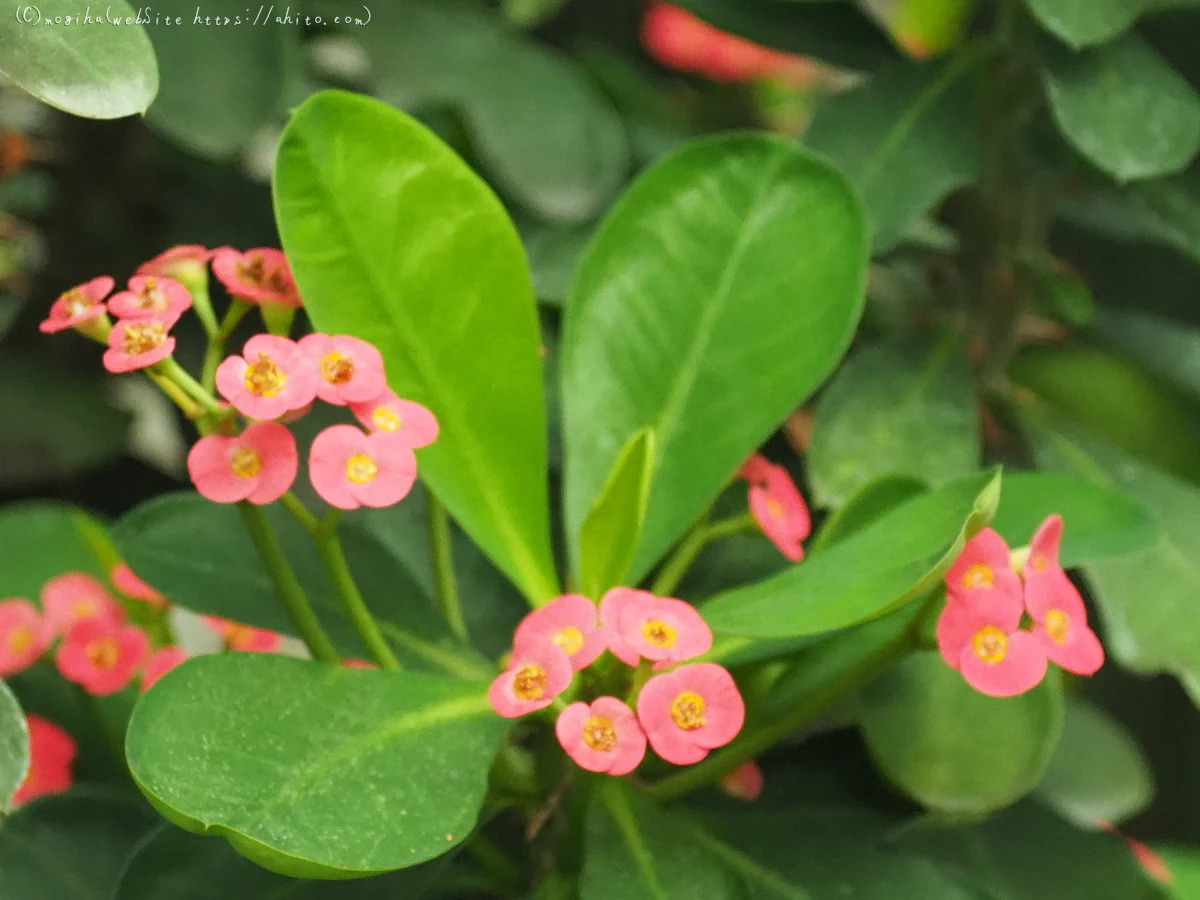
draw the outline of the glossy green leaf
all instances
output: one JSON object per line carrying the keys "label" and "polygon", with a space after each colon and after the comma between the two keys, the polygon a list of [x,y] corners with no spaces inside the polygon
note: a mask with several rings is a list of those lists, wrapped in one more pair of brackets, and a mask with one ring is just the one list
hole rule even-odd
{"label": "glossy green leaf", "polygon": [[0,815],[6,810],[13,795],[26,776],[29,764],[29,738],[24,715],[19,704],[6,684],[0,680]]}
{"label": "glossy green leaf", "polygon": [[1176,845],[1164,845],[1156,843],[1153,848],[1165,862],[1171,874],[1173,882],[1167,889],[1167,893],[1171,900],[1191,900],[1200,895],[1200,851],[1195,848]]}
{"label": "glossy green leaf", "polygon": [[908,342],[877,345],[855,352],[835,376],[817,402],[808,454],[808,469],[818,503],[827,506],[842,506],[858,490],[883,475],[905,476],[934,485],[977,471],[981,456],[981,430],[971,375],[966,360],[952,342],[944,341],[936,347]]}
{"label": "glossy green leaf", "polygon": [[968,538],[990,523],[1000,499],[1000,474],[979,475],[950,484],[907,501],[854,534],[770,579],[720,594],[701,606],[706,619],[716,633],[768,639],[820,634],[872,619],[900,606],[936,585]]}
{"label": "glossy green leaf", "polygon": [[158,90],[158,72],[153,48],[141,25],[134,20],[139,14],[124,0],[116,0],[101,7],[81,6],[73,0],[42,0],[37,4],[15,6],[0,17],[0,73],[44,102],[74,115],[99,119],[113,119],[145,112]]}
{"label": "glossy green leaf", "polygon": [[845,352],[861,313],[867,252],[864,213],[850,186],[834,169],[782,140],[758,134],[734,134],[694,141],[641,176],[605,220],[582,262],[571,291],[563,342],[563,390],[565,461],[565,512],[568,534],[574,539],[624,444],[639,428],[652,427],[656,442],[653,480],[644,530],[630,578],[640,578],[711,503],[744,459],[823,381]]}
{"label": "glossy green leaf", "polygon": [[1128,30],[1140,16],[1147,13],[1177,7],[1194,6],[1194,0],[1025,0],[1027,6],[1042,27],[1076,49],[1110,40]]}
{"label": "glossy green leaf", "polygon": [[276,213],[282,238],[310,317],[320,331],[352,334],[376,344],[382,350],[394,390],[431,408],[442,424],[438,442],[418,452],[422,476],[464,529],[532,601],[545,601],[559,592],[549,539],[544,401],[536,310],[528,269],[516,232],[496,196],[448,147],[415,120],[375,100],[338,92],[325,92],[312,97],[296,112],[281,141],[274,179]]}
{"label": "glossy green leaf", "polygon": [[927,487],[921,481],[905,476],[883,476],[863,486],[825,519],[812,542],[808,546],[808,552],[815,553],[860,530],[895,507],[925,491]]}
{"label": "glossy green leaf", "polygon": [[1154,786],[1149,765],[1135,741],[1121,723],[1102,709],[1081,698],[1074,697],[1067,699],[1062,737],[1044,777],[1036,792],[1039,799],[1080,828],[1096,828],[1100,822],[1119,823],[1146,809],[1153,800]]}
{"label": "glossy green leaf", "polygon": [[1036,689],[1017,697],[1001,699],[985,696],[969,686],[958,672],[948,666],[936,651],[915,653],[863,691],[859,705],[859,723],[865,743],[880,769],[900,790],[928,808],[954,814],[980,815],[1007,806],[1031,791],[1039,783],[1050,762],[1062,730],[1063,708],[1061,681],[1055,668]]}
{"label": "glossy green leaf", "polygon": [[199,155],[221,159],[235,154],[270,120],[280,100],[283,88],[285,42],[294,38],[293,30],[273,23],[255,25],[255,18],[265,18],[265,10],[249,9],[243,0],[216,0],[199,8],[202,17],[229,17],[230,26],[205,26],[192,23],[197,10],[192,9],[182,25],[153,25],[148,30],[160,66],[161,88],[147,114],[147,123],[157,131]]}
{"label": "glossy green leaf", "polygon": [[566,228],[557,228],[542,226],[522,227],[522,234],[531,269],[535,291],[539,301],[550,306],[563,306],[569,290],[571,277],[595,228],[590,223]]}
{"label": "glossy green leaf", "polygon": [[610,475],[581,528],[579,557],[581,585],[586,595],[599,598],[610,588],[623,583],[634,557],[645,517],[654,453],[654,432],[644,428],[633,435],[619,454]]}
{"label": "glossy green leaf", "polygon": [[145,835],[162,822],[146,805],[117,795],[77,789],[69,793],[40,798],[21,808],[0,827],[0,896],[8,900],[110,900],[125,861]]}
{"label": "glossy green leaf", "polygon": [[[183,608],[294,635],[294,626],[275,594],[269,576],[259,560],[235,507],[212,503],[191,492],[162,496],[134,509],[115,525],[112,536],[132,569]],[[490,669],[481,659],[452,640],[427,590],[414,580],[409,567],[374,534],[352,521],[342,526],[341,535],[348,562],[374,616],[406,662],[440,668],[465,677],[486,677]],[[285,553],[305,591],[336,646],[347,656],[362,658],[366,655],[353,627],[343,613],[327,573],[316,552],[311,535],[281,507],[271,507],[266,511]]]}
{"label": "glossy green leaf", "polygon": [[0,597],[22,597],[36,601],[46,580],[69,571],[81,571],[106,581],[108,568],[102,561],[112,550],[106,546],[103,526],[86,512],[67,504],[35,501],[5,506],[0,512],[0,546],[4,551],[4,564],[0,566]]}
{"label": "glossy green leaf", "polygon": [[1172,174],[1185,168],[1200,148],[1200,100],[1189,84],[1140,38],[1129,34],[1112,42],[1077,53],[1046,45],[1044,57],[1043,79],[1052,114],[1067,140],[1095,165],[1121,182]]}
{"label": "glossy green leaf", "polygon": [[1136,359],[1140,365],[1200,399],[1200,329],[1138,310],[1101,310],[1095,324],[1098,332]]}
{"label": "glossy green leaf", "polygon": [[1070,567],[1093,561],[1124,556],[1152,547],[1163,536],[1159,523],[1142,504],[1125,492],[1081,479],[1046,473],[1014,473],[1005,476],[1003,495],[992,526],[1015,548],[1028,545],[1035,530],[1047,516],[1057,513],[1064,518],[1064,530],[1059,559],[1064,566]]}
{"label": "glossy green leaf", "polygon": [[138,848],[126,866],[112,900],[284,900],[421,900],[439,871],[439,864],[433,863],[379,876],[342,882],[317,881],[289,878],[266,870],[237,853],[228,843],[197,836],[168,825],[164,825]]}
{"label": "glossy green leaf", "polygon": [[892,248],[922,217],[950,191],[974,181],[978,168],[978,141],[970,77],[981,56],[967,53],[950,63],[906,64],[883,68],[860,86],[829,98],[819,107],[804,138],[806,144],[834,160],[862,192],[872,223],[875,253]]}
{"label": "glossy green leaf", "polygon": [[482,167],[505,192],[547,219],[585,221],[597,214],[626,178],[631,163],[622,124],[606,98],[584,76],[570,58],[524,36],[478,4],[451,0],[410,0],[395,5],[359,35],[372,56],[379,77],[378,96],[401,107],[450,106],[460,113]]}
{"label": "glossy green leaf", "polygon": [[1200,173],[1186,171],[1180,175],[1143,181],[1127,185],[1104,185],[1064,198],[1061,210],[1063,216],[1072,222],[1118,240],[1133,242],[1151,241],[1172,247],[1195,261],[1200,262]]}
{"label": "glossy green leaf", "polygon": [[139,704],[130,723],[126,751],[132,775],[145,794],[172,822],[188,830],[227,837],[237,850],[268,869],[297,877],[348,878],[408,867],[443,854],[469,836],[486,793],[488,771],[509,724],[492,711],[481,684],[416,673],[338,668],[287,657],[251,653],[196,657],[164,678]]}

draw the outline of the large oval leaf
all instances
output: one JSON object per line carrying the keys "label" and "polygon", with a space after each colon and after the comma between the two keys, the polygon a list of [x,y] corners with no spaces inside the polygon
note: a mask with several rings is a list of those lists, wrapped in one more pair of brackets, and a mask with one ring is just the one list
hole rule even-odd
{"label": "large oval leaf", "polygon": [[310,317],[320,331],[351,334],[376,344],[383,352],[392,388],[432,409],[442,423],[439,441],[419,452],[421,474],[461,525],[533,601],[545,601],[558,592],[549,538],[544,400],[536,309],[529,271],[517,233],[497,198],[457,155],[421,124],[379,101],[339,92],[322,92],[302,105],[284,133],[276,162],[274,194],[280,232]]}
{"label": "large oval leaf", "polygon": [[1042,27],[1076,49],[1110,40],[1130,28],[1139,16],[1177,6],[1184,7],[1195,5],[1193,0],[1092,0],[1082,3],[1077,0],[1026,0],[1025,4]]}
{"label": "large oval leaf", "polygon": [[957,814],[982,814],[1009,805],[1033,789],[1046,771],[1061,733],[1063,717],[1062,683],[1055,668],[1036,689],[1015,698],[997,699],[983,695],[967,684],[960,673],[949,667],[936,651],[915,653],[866,689],[860,698],[859,721],[865,742],[883,773],[905,793],[929,808]]}
{"label": "large oval leaf", "polygon": [[795,637],[825,633],[880,616],[935,586],[967,540],[991,521],[1000,497],[999,474],[974,476],[908,500],[856,533],[771,578],[720,594],[701,606],[705,617],[716,633],[763,639]]}
{"label": "large oval leaf", "polygon": [[655,434],[655,463],[646,519],[631,578],[641,577],[712,501],[743,460],[823,381],[844,353],[861,313],[867,252],[865,217],[855,193],[835,170],[782,140],[761,135],[743,134],[697,140],[640,177],[607,218],[581,264],[571,291],[563,344],[563,392],[567,528],[574,540],[622,447],[637,430],[650,426]]}
{"label": "large oval leaf", "polygon": [[225,836],[237,850],[265,867],[297,877],[345,878],[409,867],[444,853],[469,836],[486,792],[488,771],[509,724],[492,711],[482,685],[423,674],[337,668],[289,657],[254,654],[223,654],[195,658],[165,677],[137,706],[127,734],[127,758],[135,781],[161,812],[186,830]]}
{"label": "large oval leaf", "polygon": [[0,513],[0,546],[4,551],[4,561],[0,568],[0,597],[21,597],[36,601],[46,580],[69,571],[80,571],[107,580],[108,568],[116,559],[103,559],[112,552],[99,522],[82,510],[66,504],[47,502],[26,502],[5,507]]}
{"label": "large oval leaf", "polygon": [[136,13],[125,0],[116,0],[94,7],[68,0],[42,0],[37,4],[24,4],[7,9],[0,19],[0,74],[50,105],[79,116],[101,119],[119,118],[144,112],[153,100],[158,87],[158,72],[153,49]]}
{"label": "large oval leaf", "polygon": [[8,808],[10,800],[26,776],[29,765],[29,738],[24,715],[16,699],[6,684],[0,680],[0,814]]}

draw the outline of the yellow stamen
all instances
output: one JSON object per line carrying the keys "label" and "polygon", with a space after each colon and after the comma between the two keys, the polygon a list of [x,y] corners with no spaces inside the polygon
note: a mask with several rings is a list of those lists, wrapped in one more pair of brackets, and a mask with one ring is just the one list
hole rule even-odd
{"label": "yellow stamen", "polygon": [[1044,618],[1044,627],[1046,632],[1056,643],[1061,644],[1067,639],[1070,627],[1069,617],[1062,611],[1056,608],[1050,608]]}
{"label": "yellow stamen", "polygon": [[1034,571],[1041,572],[1045,570],[1049,565],[1049,559],[1043,554],[1038,553],[1033,555],[1031,559],[1031,565]]}
{"label": "yellow stamen", "polygon": [[233,473],[240,478],[251,478],[257,476],[261,470],[261,458],[257,451],[248,447],[239,447],[233,453],[230,460],[230,467]]}
{"label": "yellow stamen", "polygon": [[222,635],[228,645],[235,647],[244,646],[248,644],[254,636],[254,629],[249,626],[231,622],[225,624],[222,630]]}
{"label": "yellow stamen", "polygon": [[138,356],[153,351],[163,344],[167,337],[166,332],[162,324],[157,322],[140,322],[124,326],[123,345],[124,353],[129,356]]}
{"label": "yellow stamen", "polygon": [[73,288],[61,295],[70,316],[77,316],[89,310],[94,304],[83,294],[77,289]]}
{"label": "yellow stamen", "polygon": [[327,383],[335,385],[343,385],[350,381],[355,373],[354,360],[335,351],[323,356],[319,365],[321,375]]}
{"label": "yellow stamen", "polygon": [[615,748],[617,741],[616,733],[611,721],[605,717],[593,716],[586,721],[583,727],[583,738],[588,747],[596,751],[605,752],[611,751]]}
{"label": "yellow stamen", "polygon": [[236,267],[236,273],[239,279],[259,288],[282,294],[290,293],[291,288],[282,271],[276,268],[268,269],[264,257],[256,253],[247,261],[238,263]]}
{"label": "yellow stamen", "polygon": [[514,676],[513,685],[513,690],[516,696],[520,699],[529,701],[542,699],[545,693],[547,679],[545,670],[534,664],[528,664],[521,667]]}
{"label": "yellow stamen", "polygon": [[402,418],[396,411],[384,406],[375,409],[372,415],[372,420],[376,428],[382,431],[391,432],[398,431],[402,424]]}
{"label": "yellow stamen", "polygon": [[248,366],[244,375],[244,382],[247,390],[257,396],[269,398],[276,396],[283,390],[287,382],[287,376],[281,368],[265,353],[260,353],[257,360]]}
{"label": "yellow stamen", "polygon": [[677,635],[675,629],[660,620],[650,620],[643,625],[642,630],[643,637],[651,644],[662,649],[668,649],[676,643]]}
{"label": "yellow stamen", "polygon": [[25,627],[18,627],[8,635],[8,645],[10,651],[17,654],[22,653],[30,647],[34,641],[34,634],[31,628]]}
{"label": "yellow stamen", "polygon": [[150,311],[161,311],[167,308],[167,298],[164,292],[159,289],[155,280],[152,276],[148,276],[143,285],[142,289],[136,298],[136,304],[139,309]]}
{"label": "yellow stamen", "polygon": [[996,664],[1004,660],[1007,652],[1008,639],[1004,632],[994,626],[987,626],[975,634],[972,643],[973,652],[984,662],[990,664]]}
{"label": "yellow stamen", "polygon": [[582,633],[576,628],[571,625],[554,635],[553,642],[559,646],[569,655],[573,655],[583,648],[584,641]]}
{"label": "yellow stamen", "polygon": [[99,611],[95,602],[91,600],[80,600],[74,602],[70,608],[70,615],[73,620],[81,620],[95,616]]}
{"label": "yellow stamen", "polygon": [[85,654],[88,660],[95,668],[105,671],[113,669],[119,660],[119,649],[115,641],[110,638],[100,638],[89,643],[85,648]]}
{"label": "yellow stamen", "polygon": [[962,577],[962,586],[966,589],[992,588],[994,584],[994,573],[990,566],[981,563],[970,567]]}
{"label": "yellow stamen", "polygon": [[378,473],[378,466],[372,458],[364,454],[355,454],[348,459],[346,465],[346,473],[349,480],[356,484],[364,484],[374,479]]}
{"label": "yellow stamen", "polygon": [[700,728],[706,724],[705,712],[706,708],[706,703],[703,697],[693,692],[685,692],[678,695],[672,703],[670,709],[671,718],[679,728],[690,731]]}

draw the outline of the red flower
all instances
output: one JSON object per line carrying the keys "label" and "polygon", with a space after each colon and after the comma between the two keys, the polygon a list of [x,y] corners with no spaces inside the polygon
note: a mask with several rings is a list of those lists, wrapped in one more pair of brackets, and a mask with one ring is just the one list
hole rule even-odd
{"label": "red flower", "polygon": [[51,623],[40,615],[37,609],[28,601],[16,598],[0,601],[0,678],[6,678],[25,670],[37,662],[53,639],[54,629]]}
{"label": "red flower", "polygon": [[417,466],[415,456],[411,449],[376,433],[367,435],[352,425],[334,425],[323,430],[313,442],[309,459],[310,479],[318,494],[330,505],[347,510],[363,506],[379,508],[393,505],[406,497],[416,480]]}
{"label": "red flower", "polygon": [[811,533],[811,517],[805,501],[786,470],[781,466],[772,464],[756,453],[739,469],[739,476],[749,482],[748,505],[762,531],[788,560],[799,562],[804,554],[802,542]]}
{"label": "red flower", "polygon": [[956,597],[962,597],[976,591],[997,588],[1007,591],[1020,591],[1020,580],[1011,567],[1011,555],[1008,545],[998,533],[988,527],[968,541],[960,555],[951,566],[944,577],[948,593]]}
{"label": "red flower", "polygon": [[125,612],[99,581],[84,573],[70,572],[56,577],[45,583],[41,593],[41,604],[45,616],[58,634],[63,634],[77,623],[93,619],[100,619],[113,624],[121,624],[125,618]]}
{"label": "red flower", "polygon": [[121,319],[113,327],[108,337],[108,348],[103,357],[103,365],[110,373],[119,374],[149,367],[167,358],[174,352],[177,340],[169,335],[169,330],[179,317],[166,313],[142,317]]}
{"label": "red flower", "polygon": [[342,335],[310,334],[299,340],[299,346],[309,357],[316,370],[316,394],[326,402],[336,406],[373,400],[387,389],[382,356],[374,345],[356,338]]}
{"label": "red flower", "polygon": [[68,733],[53,723],[39,716],[27,713],[26,720],[29,735],[30,763],[26,776],[12,798],[14,805],[21,805],[41,796],[63,792],[71,786],[73,779],[71,766],[77,752],[76,744]]}
{"label": "red flower", "polygon": [[745,716],[744,702],[731,675],[721,666],[709,662],[680,667],[669,673],[654,676],[643,688],[637,700],[638,717],[652,747],[666,761],[680,765],[698,762],[711,750],[729,743],[741,730]]}
{"label": "red flower", "polygon": [[38,327],[44,333],[53,333],[80,326],[105,315],[104,300],[111,292],[115,284],[114,280],[107,276],[100,276],[67,291],[60,295],[52,305],[48,317]]}
{"label": "red flower", "polygon": [[152,652],[146,660],[142,674],[142,692],[147,691],[160,679],[187,659],[189,655],[179,646],[166,646]]}
{"label": "red flower", "polygon": [[488,692],[489,701],[496,712],[506,718],[515,718],[549,706],[557,695],[567,689],[573,677],[571,662],[565,650],[552,642],[534,641],[527,645],[518,645],[514,650],[508,669],[494,680]]}
{"label": "red flower", "polygon": [[202,438],[192,447],[187,460],[189,474],[198,492],[207,499],[219,503],[231,503],[245,500],[256,505],[268,504],[276,501],[291,488],[298,472],[299,458],[294,437],[285,426],[272,422],[259,422],[250,426],[239,436],[210,435]]}
{"label": "red flower", "polygon": [[633,711],[617,698],[604,696],[598,698],[590,704],[579,702],[571,704],[560,714],[555,727],[556,736],[566,753],[581,767],[589,771],[619,776],[627,774],[637,768],[645,754],[647,739]]}
{"label": "red flower", "polygon": [[149,643],[145,633],[135,626],[124,626],[100,619],[89,619],[73,626],[67,633],[56,654],[56,664],[60,674],[69,681],[80,685],[89,694],[103,696],[119,692],[131,682],[149,654]]}
{"label": "red flower", "polygon": [[242,356],[229,356],[217,367],[216,388],[240,413],[249,418],[264,421],[278,418],[291,411],[302,409],[314,401],[317,391],[317,379],[308,356],[296,343],[286,338],[261,333],[249,339],[245,345]]}
{"label": "red flower", "polygon": [[190,293],[180,282],[166,276],[138,275],[130,279],[127,291],[117,292],[108,302],[108,310],[119,318],[143,318],[149,316],[160,316],[167,320],[176,321],[193,305]]}
{"label": "red flower", "polygon": [[1019,591],[1007,586],[975,589],[965,597],[950,597],[938,620],[937,639],[942,656],[951,667],[960,671],[967,682],[981,693],[996,697],[1015,696],[1031,690],[1044,678],[1047,668],[1047,655],[1037,639],[1028,632],[1018,629],[1024,609]]}
{"label": "red flower", "polygon": [[224,247],[213,251],[212,267],[213,273],[231,295],[249,303],[260,304],[278,304],[290,307],[300,307],[302,302],[285,255],[281,250],[270,248],[257,248],[241,253],[232,248]]}
{"label": "red flower", "polygon": [[569,656],[574,670],[579,671],[587,667],[601,655],[607,646],[604,630],[599,625],[596,605],[585,596],[574,594],[568,594],[559,597],[542,607],[527,614],[516,630],[513,644],[524,645],[539,641],[553,643],[562,648]]}
{"label": "red flower", "polygon": [[429,445],[436,440],[439,430],[438,421],[432,412],[420,404],[399,398],[391,389],[386,389],[379,395],[364,403],[350,402],[349,409],[368,431],[382,435],[386,435],[405,446],[415,449]]}
{"label": "red flower", "polygon": [[1025,606],[1036,623],[1033,633],[1051,660],[1066,670],[1079,675],[1092,675],[1102,666],[1105,656],[1100,640],[1088,625],[1085,605],[1079,593],[1059,563],[1059,547],[1063,530],[1063,519],[1053,514],[1040,525],[1030,544],[1030,553],[1023,569],[1025,585]]}
{"label": "red flower", "polygon": [[156,609],[164,609],[168,604],[167,599],[161,594],[133,573],[130,567],[124,563],[120,563],[111,570],[109,577],[112,584],[119,593],[126,597],[146,603]]}
{"label": "red flower", "polygon": [[213,616],[205,616],[201,618],[205,625],[221,637],[229,649],[236,651],[247,652],[273,653],[279,650],[283,642],[283,635],[272,631],[256,628]]}

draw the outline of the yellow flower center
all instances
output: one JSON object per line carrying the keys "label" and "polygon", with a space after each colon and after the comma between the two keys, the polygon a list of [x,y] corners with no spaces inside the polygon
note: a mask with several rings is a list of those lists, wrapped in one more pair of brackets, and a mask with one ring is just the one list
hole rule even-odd
{"label": "yellow flower center", "polygon": [[571,625],[554,635],[553,642],[563,649],[569,655],[573,655],[583,648],[584,638],[581,632],[576,628]]}
{"label": "yellow flower center", "polygon": [[148,275],[141,290],[135,299],[136,306],[140,309],[148,311],[161,311],[167,308],[167,298],[164,292],[159,289],[154,278]]}
{"label": "yellow flower center", "polygon": [[997,664],[1005,658],[1007,651],[1008,639],[1004,632],[994,626],[987,626],[975,634],[972,643],[973,651],[979,659],[989,664]]}
{"label": "yellow flower center", "polygon": [[378,466],[372,458],[364,454],[355,454],[348,459],[346,465],[346,473],[349,480],[356,484],[364,484],[374,479],[378,473]]}
{"label": "yellow flower center", "polygon": [[254,629],[249,626],[231,622],[224,625],[222,629],[222,635],[227,644],[234,647],[246,646],[254,638]]}
{"label": "yellow flower center", "polygon": [[287,376],[279,366],[264,353],[260,353],[257,360],[248,366],[244,375],[244,382],[248,391],[257,396],[268,398],[274,397],[283,390],[287,382]]}
{"label": "yellow flower center", "polygon": [[11,652],[16,653],[21,653],[28,649],[34,642],[34,635],[32,630],[27,627],[19,627],[12,631],[8,637],[8,645]]}
{"label": "yellow flower center", "polygon": [[528,664],[521,667],[514,676],[513,685],[513,690],[516,696],[520,699],[529,701],[542,699],[545,693],[547,677],[544,669],[534,664]]}
{"label": "yellow flower center", "polygon": [[602,752],[609,752],[615,748],[617,741],[616,733],[611,721],[605,717],[592,716],[583,725],[583,738],[588,747],[594,750]]}
{"label": "yellow flower center", "polygon": [[783,506],[778,500],[773,497],[767,497],[766,502],[767,513],[773,521],[781,521],[784,517],[784,510]]}
{"label": "yellow flower center", "polygon": [[402,424],[402,418],[397,412],[385,406],[382,406],[375,409],[372,415],[372,420],[376,428],[382,431],[391,432],[398,431]]}
{"label": "yellow flower center", "polygon": [[149,352],[161,346],[166,339],[166,332],[162,324],[155,322],[146,322],[126,325],[123,332],[123,346],[125,355],[138,356]]}
{"label": "yellow flower center", "polygon": [[94,304],[83,294],[77,289],[73,288],[62,295],[67,311],[70,316],[76,316],[82,314],[90,309]]}
{"label": "yellow flower center", "polygon": [[261,471],[261,457],[254,449],[247,447],[239,447],[233,453],[230,460],[230,467],[233,473],[241,479],[256,477]]}
{"label": "yellow flower center", "polygon": [[1040,572],[1045,570],[1049,564],[1048,558],[1043,554],[1033,554],[1031,561],[1031,565],[1034,571]]}
{"label": "yellow flower center", "polygon": [[334,351],[322,357],[319,368],[323,379],[328,383],[334,385],[344,385],[352,379],[355,373],[355,366],[352,359]]}
{"label": "yellow flower center", "polygon": [[685,692],[678,695],[671,704],[670,711],[672,719],[679,728],[690,731],[700,728],[706,724],[705,712],[706,706],[705,699],[695,692]]}
{"label": "yellow flower center", "polygon": [[1044,627],[1046,632],[1055,642],[1060,644],[1064,643],[1068,636],[1070,625],[1069,617],[1062,611],[1056,608],[1050,608],[1044,618]]}
{"label": "yellow flower center", "polygon": [[115,641],[110,638],[100,638],[89,643],[85,649],[85,654],[89,662],[97,669],[104,671],[113,670],[119,659],[119,649]]}
{"label": "yellow flower center", "polygon": [[962,578],[962,586],[966,589],[992,588],[994,584],[994,573],[990,566],[980,563],[970,567]]}
{"label": "yellow flower center", "polygon": [[664,649],[672,647],[676,643],[677,634],[674,628],[660,620],[650,620],[643,625],[642,634],[646,641],[655,646]]}
{"label": "yellow flower center", "polygon": [[239,279],[259,288],[281,294],[289,293],[291,289],[283,272],[277,268],[267,268],[266,262],[263,256],[257,254],[250,257],[248,261],[239,262],[236,268],[236,273]]}
{"label": "yellow flower center", "polygon": [[70,615],[72,619],[77,621],[89,618],[94,616],[99,612],[96,603],[91,600],[79,600],[72,603],[70,609]]}

